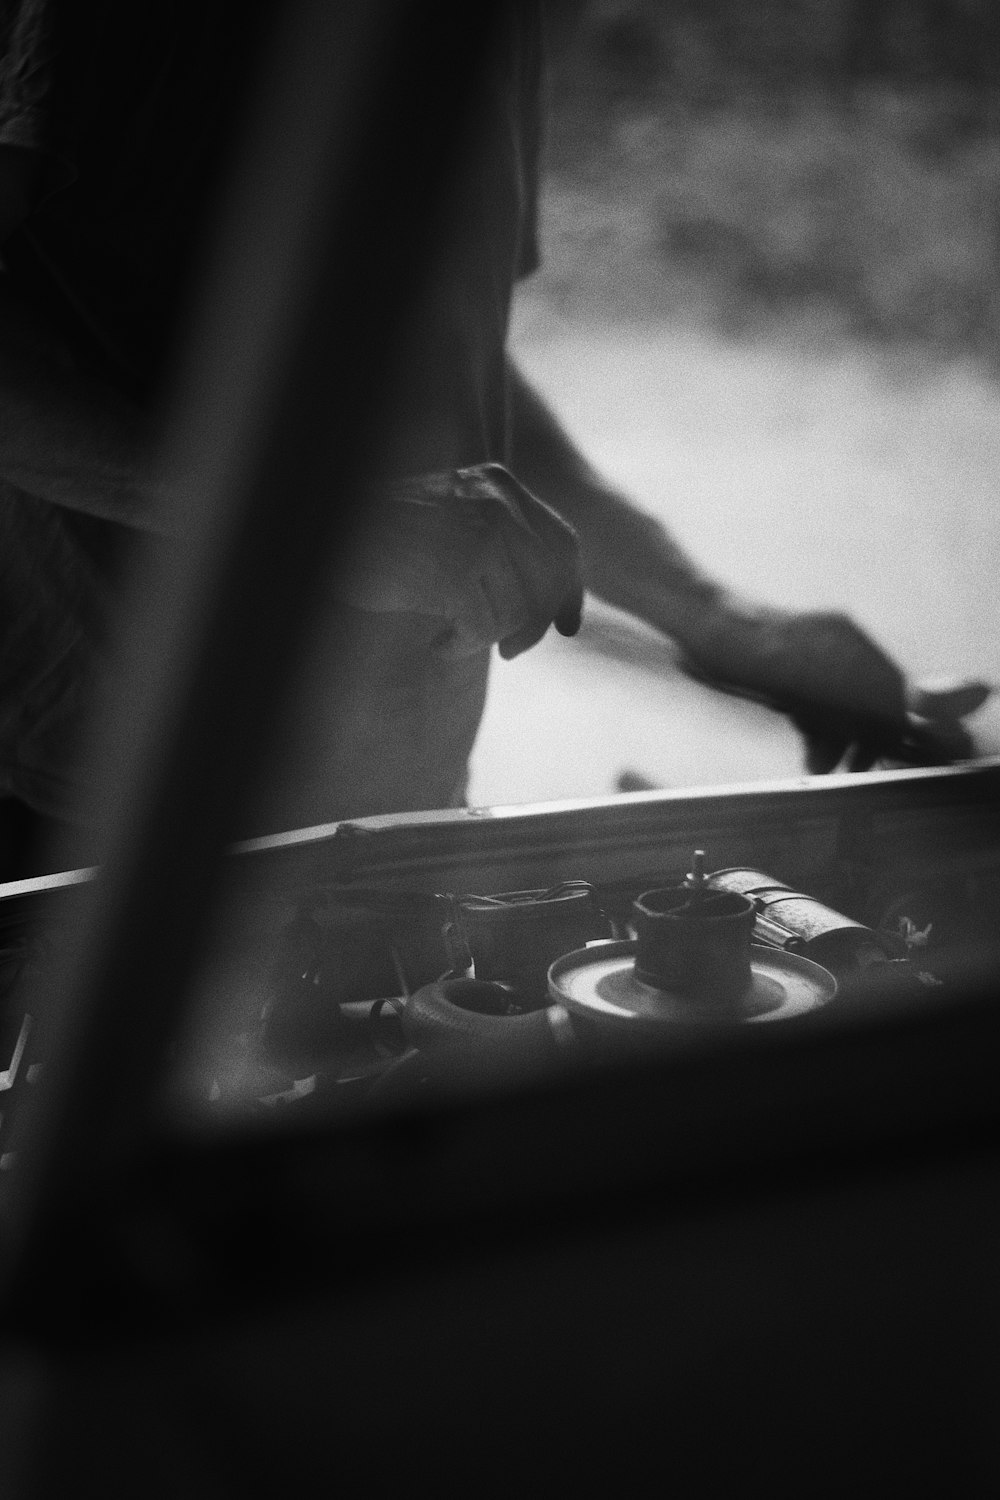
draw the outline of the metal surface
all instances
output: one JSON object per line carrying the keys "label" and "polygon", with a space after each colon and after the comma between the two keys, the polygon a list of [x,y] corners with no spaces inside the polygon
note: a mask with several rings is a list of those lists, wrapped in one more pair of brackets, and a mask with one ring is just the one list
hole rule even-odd
{"label": "metal surface", "polygon": [[[1000,868],[1000,757],[964,766],[816,777],[706,788],[699,787],[589,799],[379,816],[295,830],[239,842],[230,847],[229,874],[252,885],[265,884],[290,895],[319,886],[376,885],[391,889],[474,891],[538,887],[583,875],[597,883],[683,869],[695,835],[705,833],[714,859],[763,864],[810,892],[826,891],[838,860],[854,860],[860,876],[890,871],[904,882],[920,869],[945,870],[953,863],[966,872]],[[89,867],[0,885],[0,918],[10,911],[43,911],[96,880],[99,870]]]}
{"label": "metal surface", "polygon": [[800,778],[784,781],[632,794],[609,798],[377,817],[242,842],[234,851],[249,880],[265,877],[290,889],[315,883],[383,883],[398,888],[469,891],[525,888],[580,878],[603,884],[616,879],[684,872],[695,844],[704,845],[712,865],[753,863],[828,899],[831,877],[842,860],[874,871],[959,861],[962,865],[1000,863],[1000,758],[965,767]]}

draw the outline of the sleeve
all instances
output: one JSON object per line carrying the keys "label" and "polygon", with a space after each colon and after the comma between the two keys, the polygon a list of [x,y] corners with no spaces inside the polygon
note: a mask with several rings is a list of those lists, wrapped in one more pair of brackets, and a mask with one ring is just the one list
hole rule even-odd
{"label": "sleeve", "polygon": [[0,0],[0,145],[13,146],[35,150],[45,149],[45,105],[48,86],[49,0]]}
{"label": "sleeve", "polygon": [[77,176],[73,165],[61,154],[53,149],[50,139],[50,108],[52,13],[50,0],[0,0],[0,240],[4,239],[42,201]]}

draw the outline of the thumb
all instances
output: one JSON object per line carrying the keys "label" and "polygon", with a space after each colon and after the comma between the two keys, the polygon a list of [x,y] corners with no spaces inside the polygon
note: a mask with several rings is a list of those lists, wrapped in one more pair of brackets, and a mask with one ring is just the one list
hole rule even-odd
{"label": "thumb", "polygon": [[978,678],[911,686],[907,695],[907,706],[910,712],[920,718],[932,721],[955,720],[969,716],[980,708],[991,695],[992,687]]}
{"label": "thumb", "polygon": [[584,590],[581,582],[577,580],[564,599],[554,619],[555,628],[562,636],[575,636],[581,628],[584,599]]}

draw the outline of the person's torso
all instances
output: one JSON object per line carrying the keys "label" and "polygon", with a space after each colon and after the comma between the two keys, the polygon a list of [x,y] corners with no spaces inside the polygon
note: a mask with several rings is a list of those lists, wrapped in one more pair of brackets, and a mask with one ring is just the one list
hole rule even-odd
{"label": "person's torso", "polygon": [[[21,33],[7,35],[8,54],[0,78],[0,129],[27,110],[38,147],[69,164],[74,179],[46,199],[4,247],[8,272],[58,320],[67,337],[105,366],[114,378],[144,397],[157,393],[163,373],[171,368],[213,213],[219,203],[235,125],[249,106],[258,30],[271,20],[274,7],[223,0],[89,0],[0,0],[0,9],[21,22]],[[504,351],[513,281],[533,264],[541,51],[539,18],[534,4],[505,7],[496,54],[484,68],[480,112],[466,167],[457,182],[440,260],[411,327],[406,378],[400,390],[394,468],[401,472],[439,469],[506,457]]]}

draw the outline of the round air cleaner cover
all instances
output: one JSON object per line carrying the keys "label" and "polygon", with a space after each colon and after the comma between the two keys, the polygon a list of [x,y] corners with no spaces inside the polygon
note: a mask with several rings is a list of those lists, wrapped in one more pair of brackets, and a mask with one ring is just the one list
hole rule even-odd
{"label": "round air cleaner cover", "polygon": [[637,944],[634,940],[598,943],[562,956],[549,968],[549,989],[552,999],[564,1005],[571,1013],[606,1026],[645,1030],[670,1025],[726,1025],[787,1019],[813,1011],[831,1000],[838,990],[834,975],[813,961],[780,950],[751,945],[751,985],[737,1001],[718,1004],[654,988],[638,979],[635,973]]}

